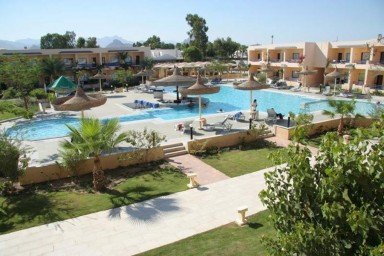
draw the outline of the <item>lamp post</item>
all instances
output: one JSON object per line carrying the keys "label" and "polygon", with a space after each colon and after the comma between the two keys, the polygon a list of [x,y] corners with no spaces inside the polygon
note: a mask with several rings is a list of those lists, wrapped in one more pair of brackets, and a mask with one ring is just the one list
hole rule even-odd
{"label": "lamp post", "polygon": [[193,128],[192,124],[189,125],[190,129],[190,139],[193,140]]}

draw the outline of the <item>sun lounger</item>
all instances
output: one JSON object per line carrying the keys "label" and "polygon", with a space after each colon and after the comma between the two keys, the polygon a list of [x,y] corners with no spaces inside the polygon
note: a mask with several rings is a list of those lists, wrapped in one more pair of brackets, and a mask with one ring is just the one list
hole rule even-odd
{"label": "sun lounger", "polygon": [[342,92],[337,96],[345,98],[349,98],[353,97],[353,94],[347,91],[344,91]]}
{"label": "sun lounger", "polygon": [[218,128],[223,130],[224,131],[229,132],[231,130],[232,126],[233,125],[229,122],[228,121],[228,117],[226,117],[223,121],[214,123],[212,124],[204,124],[202,128],[205,130],[210,131]]}
{"label": "sun lounger", "polygon": [[331,96],[332,95],[330,86],[326,86],[324,92],[322,94],[326,96]]}
{"label": "sun lounger", "polygon": [[277,89],[288,89],[289,87],[286,82],[282,81],[277,82],[276,84],[272,84],[271,87]]}
{"label": "sun lounger", "polygon": [[271,109],[267,109],[267,119],[266,117],[265,122],[271,121],[275,124],[277,121],[277,117],[280,116],[280,120],[281,118],[282,120],[284,115],[280,114],[277,114],[275,110],[272,107]]}
{"label": "sun lounger", "polygon": [[230,114],[226,117],[228,117],[228,119],[239,121],[241,120],[245,120],[245,116],[242,112],[238,112],[234,114]]}
{"label": "sun lounger", "polygon": [[303,86],[299,85],[298,86],[291,88],[290,91],[297,92],[301,91],[301,87]]}
{"label": "sun lounger", "polygon": [[190,126],[193,122],[193,120],[191,121],[186,121],[179,123],[178,122],[175,126],[175,130],[184,133],[187,131],[189,131],[190,127]]}

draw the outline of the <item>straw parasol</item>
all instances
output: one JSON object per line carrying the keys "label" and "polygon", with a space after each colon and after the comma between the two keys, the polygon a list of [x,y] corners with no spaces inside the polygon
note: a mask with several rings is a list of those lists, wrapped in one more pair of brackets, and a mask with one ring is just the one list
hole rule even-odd
{"label": "straw parasol", "polygon": [[105,74],[98,72],[100,73],[98,73],[91,78],[94,79],[98,79],[99,81],[99,91],[102,91],[102,87],[101,80],[104,79],[108,79],[109,77],[109,76]]}
{"label": "straw parasol", "polygon": [[58,98],[52,104],[55,110],[60,111],[81,111],[82,118],[84,115],[83,111],[90,108],[100,106],[106,103],[107,99],[104,95],[97,93],[95,93],[87,95],[81,87],[78,87],[74,96],[70,96]]}
{"label": "straw parasol", "polygon": [[153,75],[154,73],[154,71],[152,70],[147,70],[146,68],[142,70],[134,75],[135,76],[139,77],[140,75],[142,78],[142,84],[144,84],[144,77],[149,77]]}
{"label": "straw parasol", "polygon": [[234,88],[240,90],[249,90],[250,92],[250,103],[251,113],[252,111],[252,102],[253,98],[252,93],[253,95],[253,90],[259,90],[268,88],[268,86],[259,82],[255,80],[252,73],[250,73],[247,81],[243,83],[238,85],[234,85]]}
{"label": "straw parasol", "polygon": [[326,75],[326,77],[330,78],[334,78],[334,96],[336,92],[336,88],[337,78],[339,78],[341,75],[342,74],[338,71],[337,66],[334,71]]}
{"label": "straw parasol", "polygon": [[309,75],[313,75],[317,73],[317,70],[308,70],[308,69],[307,65],[306,67],[303,67],[301,71],[297,72],[297,74],[305,76],[304,77],[304,86],[305,88],[306,86],[309,93],[309,87],[307,87],[307,77]]}
{"label": "straw parasol", "polygon": [[184,76],[180,74],[179,67],[178,69],[175,65],[172,75],[159,79],[153,82],[153,85],[166,86],[176,86],[177,100],[178,102],[179,100],[179,92],[178,87],[181,86],[188,86],[193,84],[195,80],[194,78],[188,76]]}
{"label": "straw parasol", "polygon": [[208,94],[212,94],[216,93],[220,91],[220,87],[218,86],[208,86],[204,84],[204,80],[201,77],[200,73],[198,73],[196,81],[193,85],[189,87],[182,90],[182,93],[188,95],[198,95],[199,103],[199,120],[201,120],[201,95]]}

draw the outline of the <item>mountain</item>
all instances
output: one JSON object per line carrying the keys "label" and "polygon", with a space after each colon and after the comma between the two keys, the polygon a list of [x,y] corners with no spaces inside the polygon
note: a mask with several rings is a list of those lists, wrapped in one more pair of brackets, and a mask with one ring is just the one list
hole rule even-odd
{"label": "mountain", "polygon": [[107,48],[116,48],[129,47],[133,45],[129,43],[124,43],[117,39],[114,39],[112,42],[105,46]]}
{"label": "mountain", "polygon": [[40,40],[27,38],[28,39],[22,39],[14,41],[4,40],[0,40],[0,49],[18,50],[23,49],[26,47],[29,49],[39,49],[40,47]]}
{"label": "mountain", "polygon": [[123,44],[128,44],[126,45],[130,46],[134,43],[132,42],[127,40],[121,37],[114,35],[116,36],[109,36],[98,38],[97,37],[97,42],[100,47],[108,47],[108,45],[112,43],[116,40]]}

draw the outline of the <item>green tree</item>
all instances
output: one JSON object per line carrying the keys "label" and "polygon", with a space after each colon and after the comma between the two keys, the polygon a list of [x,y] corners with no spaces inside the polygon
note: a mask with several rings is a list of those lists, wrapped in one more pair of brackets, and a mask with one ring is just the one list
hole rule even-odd
{"label": "green tree", "polygon": [[207,46],[206,57],[211,58],[212,58],[216,57],[216,53],[214,49],[213,43],[212,42],[208,42]]}
{"label": "green tree", "polygon": [[87,47],[84,45],[86,45],[86,41],[83,37],[79,37],[77,40],[76,47],[79,48],[83,48]]}
{"label": "green tree", "polygon": [[247,59],[248,51],[248,46],[244,45],[240,45],[238,49],[241,55],[242,56],[246,56],[245,59]]}
{"label": "green tree", "polygon": [[40,45],[41,49],[59,49],[74,48],[76,44],[76,34],[72,31],[66,31],[66,33],[62,35],[55,33],[51,34],[49,33],[44,36],[41,37],[40,41]]}
{"label": "green tree", "polygon": [[161,42],[162,44],[160,37],[154,35],[150,37],[142,44],[145,46],[149,46],[152,48],[150,49],[160,48],[161,46]]}
{"label": "green tree", "polygon": [[184,61],[190,62],[201,61],[203,57],[201,52],[198,48],[194,46],[190,46],[184,50],[183,55]]}
{"label": "green tree", "polygon": [[240,45],[239,43],[235,42],[229,37],[227,37],[227,39],[222,38],[216,39],[213,43],[213,47],[216,56],[222,59],[229,60],[232,56],[233,58],[234,53],[239,49]]}
{"label": "green tree", "polygon": [[333,133],[328,133],[323,140],[319,148],[319,152],[315,158],[316,163],[312,165],[310,160],[312,156],[309,150],[298,145],[289,147],[284,156],[276,154],[273,159],[280,162],[282,158],[287,164],[265,174],[266,188],[260,194],[260,198],[270,211],[270,218],[277,232],[276,236],[264,240],[271,255],[369,255],[381,255],[372,253],[380,247],[383,251],[384,227],[384,188],[383,184],[384,174],[384,165],[382,160],[384,156],[384,137],[380,138],[377,143],[373,144],[360,135],[356,135],[349,144],[344,143],[342,139]]}
{"label": "green tree", "polygon": [[356,101],[354,100],[349,101],[339,100],[329,100],[328,102],[329,106],[334,110],[331,111],[327,110],[323,110],[323,114],[328,115],[334,118],[336,114],[340,116],[340,120],[337,131],[340,136],[343,134],[345,124],[344,122],[344,118],[351,118],[354,114]]}
{"label": "green tree", "polygon": [[40,62],[41,66],[42,73],[45,75],[50,77],[50,82],[57,78],[64,73],[65,69],[65,65],[63,61],[61,59],[52,57],[48,57],[50,58],[45,58]]}
{"label": "green tree", "polygon": [[122,51],[124,52],[118,52],[117,55],[119,60],[120,66],[121,67],[125,70],[128,70],[131,65],[131,61],[130,63],[128,60],[130,57],[128,53],[129,52]]}
{"label": "green tree", "polygon": [[40,71],[40,66],[37,59],[21,55],[11,56],[3,57],[3,61],[0,61],[0,79],[8,85],[13,87],[17,91],[17,95],[23,99],[25,109],[28,111],[29,109],[29,94],[34,88],[34,87],[38,82]]}
{"label": "green tree", "polygon": [[186,20],[191,29],[188,33],[190,41],[190,45],[195,47],[200,50],[201,53],[204,58],[205,56],[207,47],[208,39],[207,33],[208,29],[208,26],[206,26],[206,20],[200,17],[196,14],[189,14],[186,16]]}
{"label": "green tree", "polygon": [[143,43],[136,41],[138,42],[133,43],[133,47],[139,47],[143,46]]}
{"label": "green tree", "polygon": [[80,127],[78,128],[68,125],[67,126],[70,131],[69,137],[72,139],[61,142],[60,147],[61,147],[60,152],[62,159],[68,159],[68,154],[78,159],[90,157],[93,157],[94,162],[93,175],[93,185],[95,190],[99,191],[104,189],[106,185],[106,181],[100,158],[101,154],[109,152],[126,139],[126,133],[118,133],[120,128],[118,119],[113,119],[103,122],[97,119],[91,119],[83,118],[80,122]]}
{"label": "green tree", "polygon": [[208,70],[210,70],[216,72],[220,75],[222,75],[225,70],[227,70],[227,68],[222,62],[218,61],[214,61],[208,66]]}
{"label": "green tree", "polygon": [[131,70],[116,70],[114,74],[113,75],[113,80],[117,82],[117,84],[122,85],[120,86],[125,86],[125,84],[129,83],[134,78],[133,73]]}
{"label": "green tree", "polygon": [[86,41],[86,48],[99,48],[98,44],[97,46],[97,41],[96,37],[88,37],[88,39]]}
{"label": "green tree", "polygon": [[141,62],[141,67],[144,68],[148,69],[152,69],[155,63],[153,59],[149,57],[144,57],[144,58]]}

